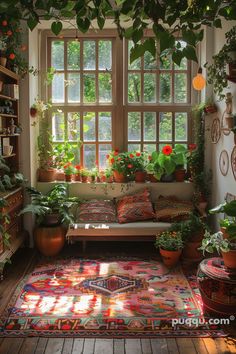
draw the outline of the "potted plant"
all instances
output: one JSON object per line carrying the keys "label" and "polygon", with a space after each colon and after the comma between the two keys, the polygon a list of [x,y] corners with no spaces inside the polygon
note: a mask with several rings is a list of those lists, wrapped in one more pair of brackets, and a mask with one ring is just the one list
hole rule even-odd
{"label": "potted plant", "polygon": [[[226,32],[225,36],[226,38],[226,42],[221,49],[217,54],[213,56],[213,63],[207,67],[208,71],[207,73],[208,79],[208,83],[213,85],[213,91],[220,97],[218,98],[222,100],[225,96],[222,91],[228,86],[228,78],[236,78],[236,26],[233,26],[230,31]],[[229,67],[229,75],[227,75],[227,64]]]}
{"label": "potted plant", "polygon": [[80,170],[81,180],[83,183],[86,183],[88,179],[89,173],[90,172],[86,169],[84,168]]}
{"label": "potted plant", "polygon": [[116,149],[109,154],[107,155],[107,159],[109,166],[113,173],[114,182],[121,183],[123,183],[127,181],[127,179],[131,179],[133,175],[133,168],[132,157],[129,156],[134,154],[127,152],[125,152],[119,153],[118,149]]}
{"label": "potted plant", "polygon": [[65,176],[65,180],[68,182],[71,182],[72,180],[72,178],[75,172],[75,168],[71,162],[66,163],[63,167]]}
{"label": "potted plant", "polygon": [[145,152],[141,152],[137,151],[129,155],[132,159],[132,161],[134,173],[135,182],[145,182],[147,174],[146,170],[147,162],[147,155]]}
{"label": "potted plant", "polygon": [[155,245],[160,251],[164,264],[169,267],[173,267],[178,261],[181,254],[184,246],[184,242],[183,242],[181,233],[178,230],[177,232],[173,231],[164,231],[158,234],[157,235]]}
{"label": "potted plant", "polygon": [[1,37],[0,42],[0,65],[4,66],[5,68],[6,66],[7,61],[6,52],[7,46],[6,42],[6,38],[5,37]]}
{"label": "potted plant", "polygon": [[114,182],[113,181],[113,172],[110,168],[106,168],[104,172],[105,178],[105,182],[110,183]]}
{"label": "potted plant", "polygon": [[93,182],[92,183],[96,181],[96,177],[97,178],[99,174],[98,168],[97,166],[95,167],[89,171],[88,178],[89,182]]}
{"label": "potted plant", "polygon": [[232,201],[221,204],[209,210],[209,213],[212,214],[225,213],[228,217],[221,219],[220,218],[220,222],[221,230],[225,238],[229,239],[230,241],[234,241],[236,244],[236,200],[232,200]]}
{"label": "potted plant", "polygon": [[66,226],[74,222],[74,217],[72,211],[72,207],[79,204],[80,200],[76,197],[68,197],[68,185],[61,183],[56,185],[45,195],[33,187],[25,188],[31,197],[31,203],[25,206],[25,208],[21,211],[19,215],[27,213],[31,213],[36,216],[36,224],[37,226],[34,231],[34,237],[36,245],[40,252],[46,256],[52,256],[57,254],[61,250],[64,245],[65,241]]}
{"label": "potted plant", "polygon": [[73,167],[75,167],[74,180],[77,181],[81,181],[81,165],[78,164]]}
{"label": "potted plant", "polygon": [[69,162],[73,162],[75,158],[75,152],[80,148],[82,143],[79,139],[76,143],[71,143],[67,141],[61,143],[57,143],[54,147],[53,149],[54,163],[57,169],[57,174],[56,179],[59,180],[64,180],[64,175],[63,166],[67,164]]}
{"label": "potted plant", "polygon": [[229,239],[225,239],[222,232],[220,231],[217,232],[213,234],[209,233],[211,232],[206,231],[203,238],[201,247],[198,249],[204,252],[202,253],[205,254],[205,252],[212,253],[217,252],[217,253],[222,255],[224,262],[225,266],[229,268],[234,269],[236,268],[236,243],[232,243]]}
{"label": "potted plant", "polygon": [[[37,149],[39,165],[38,172],[37,170],[38,176],[38,181],[43,182],[50,182],[55,180],[56,178],[56,170],[55,168],[53,154],[52,135],[48,132],[43,131],[39,135],[37,139]],[[45,138],[48,137],[48,139]]]}

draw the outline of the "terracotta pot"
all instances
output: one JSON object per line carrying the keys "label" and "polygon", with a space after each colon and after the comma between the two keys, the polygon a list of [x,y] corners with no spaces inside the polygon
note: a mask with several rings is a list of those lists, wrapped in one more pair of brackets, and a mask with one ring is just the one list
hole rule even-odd
{"label": "terracotta pot", "polygon": [[4,67],[6,67],[7,62],[7,58],[5,57],[0,57],[0,65]]}
{"label": "terracotta pot", "polygon": [[236,250],[232,250],[232,251],[226,252],[222,252],[221,251],[222,255],[224,261],[224,264],[227,268],[236,269]]}
{"label": "terracotta pot", "polygon": [[56,180],[56,172],[58,172],[54,169],[47,169],[49,170],[42,169],[38,169],[38,181],[43,182],[50,182]]}
{"label": "terracotta pot", "polygon": [[77,174],[74,175],[74,180],[77,181],[81,181],[81,175],[77,173]]}
{"label": "terracotta pot", "polygon": [[158,181],[156,178],[153,174],[148,174],[148,178],[150,182],[155,183],[159,182]]}
{"label": "terracotta pot", "polygon": [[57,170],[56,175],[56,180],[59,181],[64,181],[65,179],[65,175],[64,171],[60,170]]}
{"label": "terracotta pot", "polygon": [[68,175],[65,174],[65,181],[67,182],[71,182],[72,180],[73,175],[72,174]]}
{"label": "terracotta pot", "polygon": [[229,235],[227,231],[226,232],[226,227],[220,227],[220,231],[221,231],[223,235],[223,239],[229,239]]}
{"label": "terracotta pot", "polygon": [[228,128],[231,129],[234,127],[234,123],[233,116],[227,116],[229,117],[225,117],[226,123]]}
{"label": "terracotta pot", "polygon": [[65,241],[66,230],[61,224],[60,226],[46,227],[42,226],[38,227],[34,230],[34,238],[36,246],[39,250],[44,256],[54,256],[58,254],[60,252],[64,245]]}
{"label": "terracotta pot", "polygon": [[191,263],[200,262],[203,258],[202,252],[199,250],[197,249],[201,246],[202,242],[200,241],[191,241],[191,240],[187,242],[183,250],[182,254],[182,258],[184,262]]}
{"label": "terracotta pot", "polygon": [[83,183],[87,183],[88,179],[88,176],[82,176],[81,174],[81,180]]}
{"label": "terracotta pot", "polygon": [[147,174],[145,171],[136,171],[135,174],[135,182],[140,183],[141,183],[145,182]]}
{"label": "terracotta pot", "polygon": [[162,257],[163,263],[168,267],[172,267],[178,263],[180,256],[182,252],[182,248],[181,250],[173,251],[169,251],[161,249],[160,248],[160,253]]}
{"label": "terracotta pot", "polygon": [[176,171],[175,169],[174,175],[175,181],[178,182],[184,182],[186,173],[186,170],[184,169],[177,169]]}
{"label": "terracotta pot", "polygon": [[124,183],[126,180],[126,178],[124,174],[122,173],[117,172],[119,171],[113,171],[113,174],[114,182],[120,183]]}
{"label": "terracotta pot", "polygon": [[44,226],[55,226],[61,223],[61,219],[59,214],[55,213],[50,213],[52,214],[47,214],[44,216],[43,225]]}

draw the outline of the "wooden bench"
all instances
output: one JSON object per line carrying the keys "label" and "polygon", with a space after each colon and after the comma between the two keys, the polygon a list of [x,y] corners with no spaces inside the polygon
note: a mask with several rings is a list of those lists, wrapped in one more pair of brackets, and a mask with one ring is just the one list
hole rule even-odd
{"label": "wooden bench", "polygon": [[75,241],[82,241],[83,251],[85,251],[87,241],[143,241],[154,242],[157,233],[164,230],[168,229],[171,225],[170,223],[158,222],[146,221],[144,222],[138,222],[122,224],[116,223],[76,223],[70,226],[67,232],[66,237],[69,243],[73,243]]}

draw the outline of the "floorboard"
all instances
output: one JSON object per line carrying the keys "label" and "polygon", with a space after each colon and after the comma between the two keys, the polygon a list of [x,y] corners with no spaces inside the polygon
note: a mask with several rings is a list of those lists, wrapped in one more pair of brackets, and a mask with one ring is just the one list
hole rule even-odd
{"label": "floorboard", "polygon": [[177,354],[179,353],[178,346],[176,342],[176,339],[174,338],[170,338],[166,339],[168,351],[169,354]]}
{"label": "floorboard", "polygon": [[123,339],[116,339],[115,337],[114,342],[114,354],[125,354],[125,340]]}
{"label": "floorboard", "polygon": [[72,352],[70,353],[75,354],[81,354],[83,353],[84,343],[84,339],[82,338],[77,338],[75,339],[74,340],[72,350]]}
{"label": "floorboard", "polygon": [[141,345],[142,353],[145,354],[152,354],[151,343],[150,339],[141,339]]}
{"label": "floorboard", "polygon": [[151,339],[151,345],[153,354],[156,353],[164,354],[168,353],[168,350],[167,343],[166,339],[162,338],[158,339]]}
{"label": "floorboard", "polygon": [[94,354],[95,339],[86,338],[84,341],[84,345],[83,354]]}
{"label": "floorboard", "polygon": [[193,343],[192,339],[190,338],[177,338],[176,340],[178,348],[180,354],[187,354],[185,353],[192,354],[196,354],[197,352]]}
{"label": "floorboard", "polygon": [[44,354],[46,346],[47,346],[48,338],[39,338],[36,349],[35,348],[35,353],[33,354]]}
{"label": "floorboard", "polygon": [[[72,354],[73,342],[73,338],[65,338],[63,347],[62,352],[62,354]],[[78,352],[78,354],[79,354],[82,352]]]}
{"label": "floorboard", "polygon": [[34,354],[39,340],[39,338],[35,337],[28,337],[30,338],[25,338],[22,344],[21,348],[19,352],[19,354]]}
{"label": "floorboard", "polygon": [[113,339],[96,339],[95,341],[95,345],[94,354],[113,354]]}
{"label": "floorboard", "polygon": [[138,338],[134,339],[125,339],[125,353],[128,354],[134,354],[134,353],[138,354],[142,354],[141,342],[142,341]]}
{"label": "floorboard", "polygon": [[49,338],[47,344],[45,351],[45,354],[61,354],[63,349],[64,339],[62,338]]}
{"label": "floorboard", "polygon": [[197,353],[200,354],[208,354],[208,352],[206,348],[205,344],[202,338],[193,338],[192,341]]}

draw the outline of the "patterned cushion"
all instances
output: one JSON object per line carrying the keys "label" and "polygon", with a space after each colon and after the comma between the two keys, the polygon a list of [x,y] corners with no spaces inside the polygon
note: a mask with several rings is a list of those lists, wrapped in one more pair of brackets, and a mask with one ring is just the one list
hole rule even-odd
{"label": "patterned cushion", "polygon": [[145,190],[141,192],[134,195],[125,196],[121,198],[117,201],[117,213],[118,221],[119,223],[123,223],[139,221],[144,220],[153,219],[154,216],[152,204],[150,198],[150,193],[146,188]]}
{"label": "patterned cushion", "polygon": [[193,210],[193,204],[189,201],[185,200],[181,200],[175,197],[176,196],[162,197],[163,196],[159,197],[158,201],[154,203],[154,208],[157,220],[157,221],[170,222],[176,222],[188,219]]}
{"label": "patterned cushion", "polygon": [[77,211],[77,222],[107,222],[109,223],[116,222],[116,211],[115,206],[112,200],[91,200],[83,202],[78,208]]}

